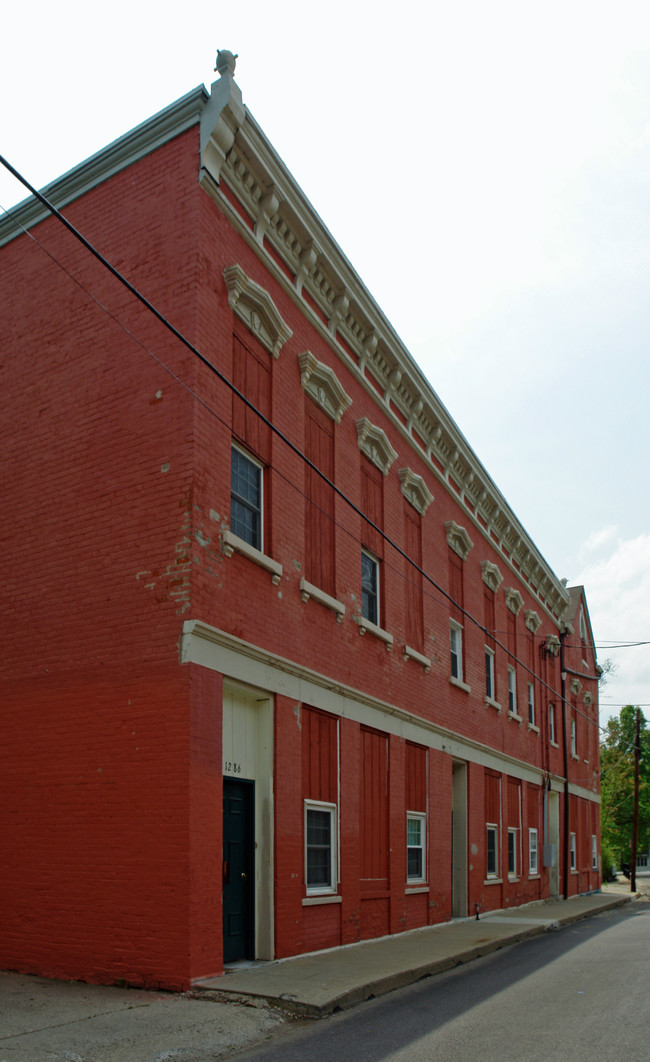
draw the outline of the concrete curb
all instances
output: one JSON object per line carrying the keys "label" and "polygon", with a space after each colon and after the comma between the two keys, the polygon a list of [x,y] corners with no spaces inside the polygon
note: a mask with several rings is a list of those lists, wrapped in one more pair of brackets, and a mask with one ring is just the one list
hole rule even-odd
{"label": "concrete curb", "polygon": [[[626,905],[636,898],[633,894],[605,897],[599,893],[599,903],[572,909],[572,900],[563,902],[561,915],[554,912],[547,920],[543,916],[544,904],[540,905],[528,920],[523,914],[507,917],[496,913],[492,922],[488,914],[475,924],[495,933],[493,937],[468,946],[459,939],[459,948],[448,947],[445,954],[411,966],[406,964],[390,973],[377,976],[371,952],[366,952],[367,971],[349,975],[349,983],[343,990],[340,984],[331,984],[332,994],[328,995],[328,965],[330,953],[314,954],[308,957],[300,956],[257,968],[244,974],[236,974],[195,983],[191,993],[197,998],[236,1002],[263,1001],[289,1014],[315,1019],[343,1010],[438,974],[549,931],[555,931],[596,914]],[[433,933],[455,933],[455,926],[430,927]],[[295,971],[295,987],[286,977],[287,970]],[[391,940],[401,947],[400,937],[382,941],[389,946]],[[473,920],[467,920],[463,925],[465,934],[468,927],[473,927]],[[306,976],[306,963],[310,968],[310,977]],[[415,946],[411,958],[417,959]],[[302,998],[297,998],[300,984]],[[283,976],[278,978],[280,968]]]}

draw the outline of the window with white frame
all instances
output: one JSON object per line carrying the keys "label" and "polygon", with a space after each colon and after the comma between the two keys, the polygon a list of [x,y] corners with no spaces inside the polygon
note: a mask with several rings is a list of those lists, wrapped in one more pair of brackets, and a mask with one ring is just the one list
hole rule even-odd
{"label": "window with white frame", "polygon": [[426,881],[426,814],[407,811],[407,879],[408,883],[422,882]]}
{"label": "window with white frame", "polygon": [[556,740],[555,735],[555,711],[554,704],[550,703],[548,708],[549,720],[549,736],[551,743],[555,743]]}
{"label": "window with white frame", "polygon": [[451,676],[461,682],[463,681],[463,666],[462,643],[462,627],[454,621],[450,621],[450,646],[451,668]]}
{"label": "window with white frame", "polygon": [[597,870],[598,868],[597,836],[592,834],[592,870]]}
{"label": "window with white frame", "polygon": [[508,673],[508,709],[510,714],[517,715],[517,701],[516,678],[516,670],[509,666]]}
{"label": "window with white frame", "polygon": [[531,726],[535,726],[535,710],[534,687],[533,682],[528,682],[527,688],[528,704],[528,721]]}
{"label": "window with white frame", "polygon": [[335,893],[337,885],[337,869],[336,844],[337,838],[336,805],[315,801],[305,801],[305,870],[306,890],[308,895]]}
{"label": "window with white frame", "polygon": [[379,561],[370,553],[362,550],[361,557],[362,595],[362,616],[378,627],[380,620],[379,579]]}
{"label": "window with white frame", "polygon": [[529,838],[529,874],[533,875],[538,873],[538,832],[536,828],[530,828],[528,832]]}
{"label": "window with white frame", "polygon": [[492,878],[498,877],[498,826],[495,824],[486,824],[486,878]]}
{"label": "window with white frame", "polygon": [[573,757],[577,756],[576,724],[576,720],[572,718],[570,724],[570,729],[571,753]]}
{"label": "window with white frame", "polygon": [[517,866],[518,862],[517,857],[517,848],[518,830],[515,828],[508,828],[508,875],[511,877],[516,877],[518,872]]}
{"label": "window with white frame", "polygon": [[242,450],[233,445],[231,452],[231,500],[230,523],[231,531],[245,542],[259,551],[263,551],[263,469],[261,465]]}
{"label": "window with white frame", "polygon": [[576,835],[573,831],[570,834],[570,867],[571,871],[576,871]]}
{"label": "window with white frame", "polygon": [[485,646],[485,679],[486,697],[495,701],[495,674],[494,651]]}

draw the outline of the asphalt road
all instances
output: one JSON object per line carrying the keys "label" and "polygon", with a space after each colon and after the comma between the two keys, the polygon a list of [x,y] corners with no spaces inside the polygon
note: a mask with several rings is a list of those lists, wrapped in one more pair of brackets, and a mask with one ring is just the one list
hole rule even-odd
{"label": "asphalt road", "polygon": [[475,1062],[593,1062],[599,1058],[625,1062],[647,1062],[650,1057],[650,901],[646,900],[586,920],[523,943],[349,1011],[298,1029],[281,1028],[266,1047],[237,1054],[238,1061],[296,1062]]}

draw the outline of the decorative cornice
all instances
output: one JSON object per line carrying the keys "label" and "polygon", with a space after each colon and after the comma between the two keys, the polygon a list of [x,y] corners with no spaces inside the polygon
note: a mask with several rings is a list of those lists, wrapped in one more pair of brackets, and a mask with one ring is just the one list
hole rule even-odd
{"label": "decorative cornice", "polygon": [[301,383],[303,388],[331,419],[339,424],[345,411],[352,404],[352,399],[347,395],[333,370],[328,366],[318,361],[310,351],[305,351],[298,355],[298,360],[301,373]]}
{"label": "decorative cornice", "polygon": [[516,615],[518,615],[523,605],[524,601],[523,597],[519,591],[515,588],[505,588],[505,599],[507,608]]}
{"label": "decorative cornice", "polygon": [[356,425],[359,449],[386,475],[394,461],[398,456],[382,429],[372,424],[366,417],[357,420]]}
{"label": "decorative cornice", "polygon": [[235,313],[273,356],[277,358],[283,345],[293,335],[292,331],[283,320],[269,293],[246,275],[241,266],[235,264],[224,269],[224,277],[228,290],[228,302]]}
{"label": "decorative cornice", "polygon": [[[468,520],[501,553],[504,560],[555,620],[560,623],[569,601],[567,590],[550,569],[384,314],[380,310],[249,111],[241,104],[238,88],[229,71],[224,71],[208,98],[202,85],[43,190],[60,208],[200,121],[201,153],[200,183],[222,210],[335,353],[357,377],[451,495],[465,505]],[[48,214],[32,197],[9,212],[0,222],[0,245],[20,235],[17,222],[28,228]]]}
{"label": "decorative cornice", "polygon": [[582,688],[582,684],[578,678],[571,678],[569,684],[571,693],[577,696],[581,692]]}
{"label": "decorative cornice", "polygon": [[586,691],[583,695],[583,702],[586,707],[590,707],[593,703],[594,699],[592,692]]}
{"label": "decorative cornice", "polygon": [[525,626],[535,635],[541,625],[542,621],[538,614],[535,610],[529,609],[525,611]]}
{"label": "decorative cornice", "polygon": [[433,496],[427,487],[423,478],[408,468],[403,468],[398,470],[398,474],[400,481],[402,494],[419,513],[424,516],[429,506],[433,500]]}
{"label": "decorative cornice", "polygon": [[466,530],[453,521],[446,521],[445,526],[446,536],[447,542],[451,549],[465,561],[470,551],[474,546]]}
{"label": "decorative cornice", "polygon": [[[348,368],[359,377],[364,386],[450,492],[465,505],[468,517],[557,621],[568,606],[568,593],[543,559],[414,360],[341,251],[247,109],[245,120],[236,130],[232,147],[217,171],[212,172],[208,157],[203,157],[202,183],[261,257]],[[264,224],[264,243],[258,237],[259,225]],[[219,183],[228,185],[229,196],[221,193]]]}
{"label": "decorative cornice", "polygon": [[496,564],[488,560],[481,561],[481,570],[483,582],[496,593],[503,581],[503,577]]}

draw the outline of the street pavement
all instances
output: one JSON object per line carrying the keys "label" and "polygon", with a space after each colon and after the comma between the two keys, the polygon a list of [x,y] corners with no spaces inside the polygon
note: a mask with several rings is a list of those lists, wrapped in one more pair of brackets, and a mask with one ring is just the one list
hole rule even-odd
{"label": "street pavement", "polygon": [[315,1018],[346,1008],[518,942],[650,895],[650,877],[637,878],[637,894],[630,894],[630,883],[624,879],[604,887],[602,892],[563,901],[550,901],[422,929],[383,939],[279,961],[233,967],[221,977],[198,982],[188,994],[165,993],[55,981],[11,973],[0,974],[0,1062],[197,1062],[216,1059],[271,1037],[275,1029],[291,1015]]}

